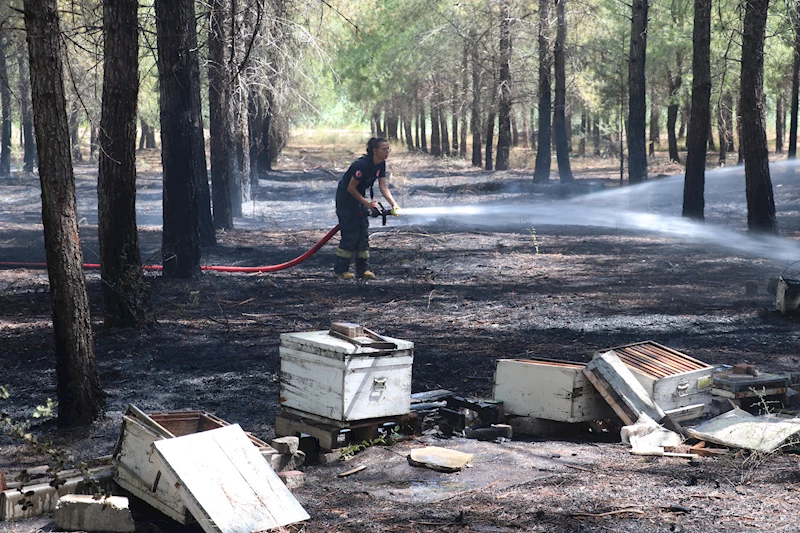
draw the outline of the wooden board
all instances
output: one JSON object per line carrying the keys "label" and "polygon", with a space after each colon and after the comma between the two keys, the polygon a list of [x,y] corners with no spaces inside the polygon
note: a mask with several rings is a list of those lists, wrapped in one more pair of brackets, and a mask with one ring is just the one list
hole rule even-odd
{"label": "wooden board", "polygon": [[155,442],[156,457],[160,467],[171,472],[180,484],[178,490],[186,506],[206,533],[248,533],[262,531],[309,519],[308,515],[237,424],[213,430]]}
{"label": "wooden board", "polygon": [[[657,423],[665,419],[665,413],[651,398],[636,378],[613,351],[609,351],[600,355],[588,363],[584,370],[585,374],[609,403],[618,415],[628,424],[635,423],[642,414],[646,414]],[[611,389],[621,402],[613,398],[613,402],[609,400]]]}

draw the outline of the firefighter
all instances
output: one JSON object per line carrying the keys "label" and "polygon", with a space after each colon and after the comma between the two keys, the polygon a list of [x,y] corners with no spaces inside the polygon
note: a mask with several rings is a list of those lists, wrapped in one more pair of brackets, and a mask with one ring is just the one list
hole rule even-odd
{"label": "firefighter", "polygon": [[[376,179],[383,197],[392,205],[392,215],[398,215],[400,209],[388,188],[385,162],[392,150],[385,138],[369,138],[366,148],[366,154],[353,162],[342,178],[338,186],[336,196],[336,213],[338,217],[341,231],[341,240],[335,256],[334,274],[337,278],[347,280],[355,278],[369,280],[377,278],[369,268],[369,242],[368,231],[370,210],[378,208],[378,202],[373,199],[372,187]],[[349,271],[351,260],[355,256],[355,276]],[[370,199],[366,198],[368,188],[370,192]]]}

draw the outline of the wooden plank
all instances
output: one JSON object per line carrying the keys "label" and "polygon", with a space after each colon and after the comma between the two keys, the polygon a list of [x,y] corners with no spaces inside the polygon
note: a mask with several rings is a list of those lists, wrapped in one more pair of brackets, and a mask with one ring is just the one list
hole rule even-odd
{"label": "wooden plank", "polygon": [[[93,486],[85,481],[82,475],[67,479],[57,488],[50,486],[49,481],[32,485],[25,486],[22,493],[17,489],[10,489],[0,492],[0,521],[9,521],[29,518],[53,512],[59,497],[68,494],[93,494]],[[112,483],[113,468],[109,466],[93,473],[93,476],[103,490],[111,490]],[[22,499],[28,500],[31,505],[24,510],[20,504]],[[33,492],[33,496],[25,497],[24,493]]]}
{"label": "wooden plank", "polygon": [[192,522],[192,517],[176,490],[152,492],[152,487],[148,485],[123,463],[118,463],[114,478],[115,482],[121,487],[172,519],[184,525]]}
{"label": "wooden plank", "polygon": [[251,533],[270,529],[309,519],[309,516],[250,441],[238,425],[233,425],[196,434],[154,442],[157,461],[163,468],[172,472],[180,484],[178,489],[185,504],[206,533]]}
{"label": "wooden plank", "polygon": [[309,435],[317,440],[321,448],[325,450],[331,450],[345,446],[348,442],[340,442],[337,440],[339,432],[342,428],[323,424],[316,424],[312,425],[286,416],[277,415],[275,421],[275,432],[276,436],[298,436],[303,433]]}
{"label": "wooden plank", "polygon": [[641,415],[645,414],[655,421],[660,422],[666,417],[665,413],[652,399],[630,370],[625,365],[613,351],[609,351],[602,354],[588,363],[586,368],[595,376],[600,375],[608,385],[619,397],[635,418],[629,423],[635,423]]}
{"label": "wooden plank", "polygon": [[595,374],[590,368],[584,368],[583,372],[596,389],[626,425],[631,425],[636,422],[633,418],[634,414],[627,407],[619,397],[615,395],[613,390],[600,374]]}

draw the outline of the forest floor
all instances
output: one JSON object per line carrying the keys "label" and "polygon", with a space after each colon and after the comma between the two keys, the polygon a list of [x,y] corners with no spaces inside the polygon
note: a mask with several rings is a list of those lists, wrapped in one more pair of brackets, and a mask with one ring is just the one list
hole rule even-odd
{"label": "forest floor", "polygon": [[[109,454],[118,436],[123,411],[130,402],[145,410],[205,410],[268,440],[279,408],[279,333],[327,329],[331,321],[358,322],[382,334],[415,342],[412,393],[444,388],[469,397],[491,398],[495,363],[500,358],[553,358],[587,362],[597,350],[650,339],[711,364],[752,363],[765,372],[800,371],[800,331],[797,319],[777,314],[767,280],[794,273],[800,254],[800,180],[786,163],[772,166],[781,237],[771,240],[747,235],[743,171],[734,167],[708,174],[705,226],[681,221],[681,167],[655,159],[646,185],[620,188],[616,160],[573,157],[574,185],[559,185],[554,171],[550,185],[531,185],[531,169],[489,173],[460,162],[406,154],[397,148],[389,161],[394,194],[408,214],[381,225],[372,220],[372,265],[379,279],[366,284],[338,281],[331,276],[337,237],[306,262],[294,268],[270,274],[206,274],[194,281],[170,281],[148,273],[159,323],[150,329],[104,329],[98,272],[86,271],[100,378],[107,396],[106,418],[85,429],[62,431],[51,421],[34,421],[32,431],[85,459]],[[588,434],[579,437],[512,440],[501,444],[428,436],[362,452],[346,464],[304,466],[308,482],[294,492],[312,519],[284,529],[291,532],[541,531],[553,532],[796,531],[800,506],[800,472],[797,455],[738,454],[689,462],[684,459],[634,457],[617,441]],[[254,266],[281,263],[306,251],[334,225],[333,198],[338,178],[360,151],[293,141],[232,230],[217,234],[218,246],[204,251],[204,264]],[[0,385],[8,384],[11,395],[0,407],[21,421],[55,394],[55,365],[47,275],[42,269],[8,268],[0,270]],[[0,261],[45,261],[37,179],[17,175],[0,183]],[[160,179],[157,152],[140,154],[138,207],[143,260],[160,262]],[[76,166],[82,242],[87,263],[97,259],[96,166]],[[476,454],[471,467],[456,475],[410,467],[403,456],[425,442]],[[0,472],[44,463],[19,443],[0,438]],[[137,532],[198,532],[198,526],[181,527],[136,505]],[[52,531],[52,517],[0,524],[0,532]],[[532,169],[533,156],[520,150],[513,161]],[[344,479],[336,474],[362,464],[370,467]],[[749,281],[758,284],[758,293],[745,292]],[[434,208],[426,218],[413,208]]]}

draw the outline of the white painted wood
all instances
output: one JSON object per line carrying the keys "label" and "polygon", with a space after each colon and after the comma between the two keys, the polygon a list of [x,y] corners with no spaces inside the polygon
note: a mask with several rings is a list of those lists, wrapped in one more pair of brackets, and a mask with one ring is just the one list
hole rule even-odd
{"label": "white painted wood", "polygon": [[280,351],[281,363],[281,378],[280,401],[283,406],[336,421],[348,421],[402,415],[410,412],[411,376],[413,357],[413,343],[397,339],[387,338],[403,349],[388,351],[376,351],[369,348],[359,347],[323,332],[282,334]]}
{"label": "white painted wood", "polygon": [[174,487],[176,480],[169,472],[161,471],[156,465],[153,458],[153,443],[167,438],[157,428],[149,427],[147,423],[148,419],[143,421],[132,416],[124,415],[119,444],[114,455],[114,461],[117,466],[115,481],[130,492],[181,523],[186,523],[187,512],[186,508]]}
{"label": "white painted wood", "polygon": [[[612,350],[600,355],[587,364],[586,368],[592,372],[600,374],[609,385],[619,396],[628,408],[632,410],[636,420],[642,414],[647,414],[653,421],[660,422],[666,415],[660,406],[656,404],[629,369]],[[624,421],[626,419],[618,412]]]}
{"label": "white painted wood", "polygon": [[309,516],[254,446],[237,424],[222,428],[160,441],[154,443],[159,466],[170,471],[179,482],[179,492],[189,510],[206,533],[248,533],[262,531],[309,519]]}
{"label": "white painted wood", "polygon": [[654,401],[665,410],[674,410],[698,404],[704,404],[706,412],[712,401],[711,379],[713,371],[713,367],[680,373],[660,378],[656,378],[647,374],[636,368],[626,365],[637,380],[643,387]]}
{"label": "white painted wood", "polygon": [[525,416],[572,423],[613,418],[614,414],[607,403],[583,374],[584,364],[560,361],[513,359],[502,359],[497,361],[495,375],[493,398],[503,402],[504,413],[514,415]]}

